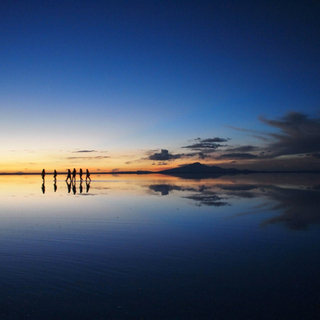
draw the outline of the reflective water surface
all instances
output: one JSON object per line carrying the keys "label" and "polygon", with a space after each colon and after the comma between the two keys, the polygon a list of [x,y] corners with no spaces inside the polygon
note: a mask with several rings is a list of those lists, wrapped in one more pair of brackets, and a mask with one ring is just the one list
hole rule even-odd
{"label": "reflective water surface", "polygon": [[320,259],[320,176],[299,174],[265,175],[229,176],[195,180],[155,175],[92,175],[90,183],[77,181],[71,184],[66,183],[63,177],[58,176],[56,182],[48,175],[43,184],[40,176],[0,176],[0,198],[1,202],[0,223],[0,319],[318,319],[320,314],[320,292],[319,281]]}

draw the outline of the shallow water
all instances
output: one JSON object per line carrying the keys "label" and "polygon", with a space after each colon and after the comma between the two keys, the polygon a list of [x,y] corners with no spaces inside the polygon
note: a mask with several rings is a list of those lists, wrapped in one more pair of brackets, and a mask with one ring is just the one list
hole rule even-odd
{"label": "shallow water", "polygon": [[320,312],[319,272],[320,268],[320,175],[282,175],[265,175],[229,176],[212,179],[191,180],[157,175],[93,175],[90,185],[78,181],[69,187],[61,176],[55,184],[49,175],[43,185],[40,176],[0,176],[0,199],[1,203],[0,222],[0,319],[301,319],[318,319]]}

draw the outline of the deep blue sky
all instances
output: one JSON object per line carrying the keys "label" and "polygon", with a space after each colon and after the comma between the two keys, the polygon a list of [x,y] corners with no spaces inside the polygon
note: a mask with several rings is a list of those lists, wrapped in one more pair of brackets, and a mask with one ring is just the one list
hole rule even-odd
{"label": "deep blue sky", "polygon": [[[124,169],[152,165],[175,165],[196,161],[200,158],[186,151],[205,153],[203,161],[210,163],[224,160],[235,165],[245,160],[258,161],[271,145],[274,149],[284,139],[265,135],[256,140],[256,131],[270,132],[287,135],[283,127],[284,122],[290,125],[299,119],[292,137],[309,121],[315,126],[315,140],[310,139],[310,132],[304,134],[305,141],[312,145],[302,152],[316,166],[317,155],[310,157],[306,155],[320,152],[314,144],[319,142],[320,80],[320,1],[74,1],[32,1],[1,1],[0,8],[1,73],[0,96],[2,152],[7,155],[2,161],[3,171],[8,170],[7,163],[18,162],[22,171],[45,166],[65,168],[90,164],[92,168]],[[182,148],[201,140],[217,138],[228,140],[218,146],[211,144],[211,151]],[[155,161],[162,148],[168,150]],[[268,120],[281,121],[275,127]],[[237,150],[240,146],[255,147],[251,148]],[[273,151],[278,157],[287,155]],[[258,119],[262,114],[267,120]],[[249,132],[233,128],[253,130]],[[265,159],[261,159],[261,164],[265,165]],[[224,154],[231,155],[219,159]]]}

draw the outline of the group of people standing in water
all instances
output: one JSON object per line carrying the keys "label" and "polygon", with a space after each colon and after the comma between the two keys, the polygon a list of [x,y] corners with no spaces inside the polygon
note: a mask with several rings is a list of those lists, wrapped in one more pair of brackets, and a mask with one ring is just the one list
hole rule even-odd
{"label": "group of people standing in water", "polygon": [[[67,176],[66,181],[65,179],[68,189],[68,193],[71,193],[71,187],[73,192],[75,195],[77,191],[76,184],[76,178],[77,172],[75,168],[74,169],[71,173],[71,170],[69,168],[68,171]],[[88,192],[89,191],[91,179],[89,170],[87,168],[86,171],[85,176],[86,188],[86,192]],[[41,187],[43,195],[45,192],[45,178],[46,174],[45,169],[43,169],[41,174],[43,182]],[[84,174],[81,168],[79,171],[80,183],[79,188],[79,192],[82,193],[83,189],[82,183],[83,181],[82,175]],[[55,169],[53,173],[54,183],[54,192],[58,191],[57,190],[57,177],[58,173]]]}
{"label": "group of people standing in water", "polygon": [[[74,168],[72,172],[72,174],[69,168],[68,171],[66,181],[68,180],[73,181],[76,179],[77,172],[75,168]],[[88,169],[86,169],[86,182],[87,180],[91,181],[90,174]],[[83,180],[82,176],[83,174],[83,172],[81,168],[80,167],[79,174],[80,180]]]}
{"label": "group of people standing in water", "polygon": [[[69,168],[68,171],[66,181],[75,181],[76,179],[77,172],[75,168],[74,168],[71,174],[71,170]],[[86,169],[86,176],[85,180],[87,181],[91,181],[90,173],[88,169]],[[80,181],[82,181],[83,180],[82,175],[83,177],[83,172],[82,168],[80,168],[79,173]],[[45,169],[43,169],[41,174],[43,181],[45,178],[45,174],[46,176]],[[54,170],[53,175],[54,180],[56,180],[57,174],[58,174],[56,170]]]}

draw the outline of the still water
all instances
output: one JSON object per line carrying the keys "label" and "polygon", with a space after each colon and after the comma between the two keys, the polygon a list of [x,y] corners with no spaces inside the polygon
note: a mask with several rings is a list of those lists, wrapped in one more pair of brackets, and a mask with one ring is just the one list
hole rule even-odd
{"label": "still water", "polygon": [[229,176],[195,180],[157,175],[92,175],[91,184],[77,182],[69,187],[61,176],[55,184],[49,175],[43,184],[40,176],[0,176],[0,319],[320,319],[320,175],[265,175]]}

